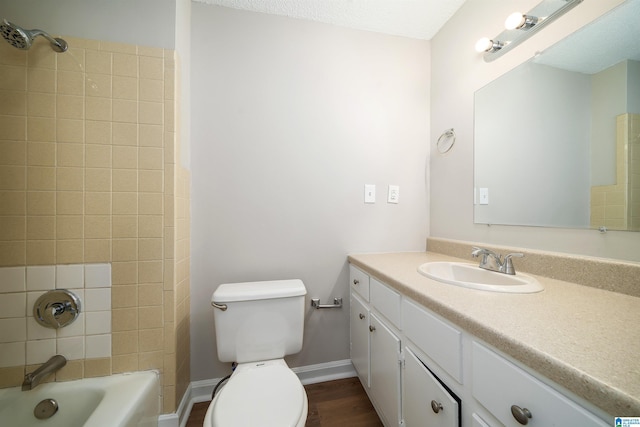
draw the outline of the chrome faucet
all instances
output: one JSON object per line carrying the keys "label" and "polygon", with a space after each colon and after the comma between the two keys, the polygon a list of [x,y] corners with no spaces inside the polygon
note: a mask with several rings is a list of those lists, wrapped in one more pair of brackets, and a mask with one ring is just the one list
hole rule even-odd
{"label": "chrome faucet", "polygon": [[27,373],[22,384],[22,391],[32,390],[34,388],[47,377],[60,369],[66,365],[67,361],[65,357],[61,355],[55,355],[33,372],[31,373]]}
{"label": "chrome faucet", "polygon": [[472,247],[472,256],[475,258],[482,256],[479,267],[488,270],[502,273],[512,275],[516,274],[512,261],[512,257],[524,257],[524,254],[520,253],[512,253],[505,256],[503,261],[500,254],[498,254],[488,249],[476,247]]}

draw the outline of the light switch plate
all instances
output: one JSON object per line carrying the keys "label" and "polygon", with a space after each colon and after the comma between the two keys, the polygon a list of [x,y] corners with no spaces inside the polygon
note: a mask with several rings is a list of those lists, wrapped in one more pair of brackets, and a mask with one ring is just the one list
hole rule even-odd
{"label": "light switch plate", "polygon": [[387,202],[395,204],[399,203],[399,186],[395,185],[389,185],[388,188],[388,198]]}
{"label": "light switch plate", "polygon": [[482,205],[488,205],[489,203],[489,195],[488,188],[479,188],[479,204]]}
{"label": "light switch plate", "polygon": [[365,184],[364,195],[364,203],[375,203],[375,199],[376,187],[374,184]]}

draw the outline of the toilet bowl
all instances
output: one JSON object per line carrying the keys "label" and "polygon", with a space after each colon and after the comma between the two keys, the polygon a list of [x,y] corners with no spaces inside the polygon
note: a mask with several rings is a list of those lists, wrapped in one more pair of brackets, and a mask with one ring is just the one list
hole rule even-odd
{"label": "toilet bowl", "polygon": [[209,407],[205,416],[204,427],[236,427],[243,426],[276,427],[304,427],[308,411],[307,395],[304,388],[296,375],[286,364],[283,359],[263,362],[239,364],[228,381],[217,393]]}
{"label": "toilet bowl", "polygon": [[306,289],[301,280],[280,280],[276,281],[223,284],[217,288],[212,297],[218,359],[223,362],[236,362],[237,366],[224,386],[217,392],[206,413],[203,427],[304,427],[308,410],[307,396],[304,388],[297,376],[284,361],[285,356],[299,352],[302,348]]}

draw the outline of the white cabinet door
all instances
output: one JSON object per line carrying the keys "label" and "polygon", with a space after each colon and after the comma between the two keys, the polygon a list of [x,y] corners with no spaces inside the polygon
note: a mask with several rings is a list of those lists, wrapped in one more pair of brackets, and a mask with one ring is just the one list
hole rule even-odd
{"label": "white cabinet door", "polygon": [[350,303],[350,354],[352,362],[360,378],[362,383],[365,387],[369,387],[369,340],[370,336],[369,325],[369,309],[358,297],[355,292],[352,292]]}
{"label": "white cabinet door", "polygon": [[400,339],[372,313],[370,319],[370,392],[384,424],[390,427],[398,426],[400,421],[400,399],[401,393],[399,356],[401,348]]}
{"label": "white cabinet door", "polygon": [[403,417],[406,427],[459,427],[460,412],[458,400],[451,395],[415,355],[412,351],[405,346],[405,365],[403,381],[404,394],[403,403]]}

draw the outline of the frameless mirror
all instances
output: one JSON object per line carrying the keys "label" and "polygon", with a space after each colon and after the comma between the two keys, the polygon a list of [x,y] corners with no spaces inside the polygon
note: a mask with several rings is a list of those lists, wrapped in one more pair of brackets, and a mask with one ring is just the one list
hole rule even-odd
{"label": "frameless mirror", "polygon": [[627,0],[615,9],[477,91],[475,95],[474,172],[475,200],[474,223],[579,228],[601,228],[640,231],[640,42],[640,26],[636,25],[640,12],[640,0]]}

